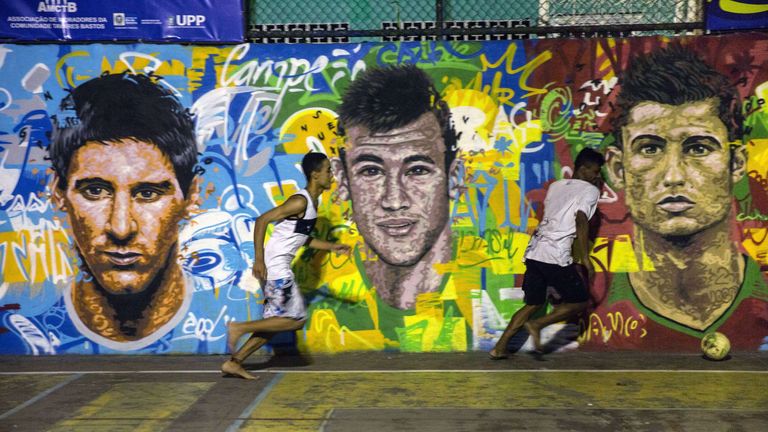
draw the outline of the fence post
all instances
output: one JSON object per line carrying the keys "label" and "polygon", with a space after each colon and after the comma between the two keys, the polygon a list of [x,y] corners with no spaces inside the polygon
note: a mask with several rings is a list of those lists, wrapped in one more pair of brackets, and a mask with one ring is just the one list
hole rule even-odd
{"label": "fence post", "polygon": [[437,40],[441,41],[443,40],[444,18],[444,7],[443,0],[436,0],[435,7],[436,18],[435,18],[437,33]]}

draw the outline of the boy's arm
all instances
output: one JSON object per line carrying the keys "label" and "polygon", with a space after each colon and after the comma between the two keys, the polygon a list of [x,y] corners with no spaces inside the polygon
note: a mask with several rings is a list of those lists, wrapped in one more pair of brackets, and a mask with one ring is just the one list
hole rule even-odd
{"label": "boy's arm", "polygon": [[594,273],[594,268],[589,257],[589,230],[588,219],[585,213],[579,210],[576,215],[576,237],[574,241],[574,246],[572,250],[574,255],[574,259],[585,266],[591,280]]}
{"label": "boy's arm", "polygon": [[264,261],[264,240],[267,228],[270,223],[284,219],[293,216],[297,216],[305,212],[307,205],[306,197],[295,195],[287,200],[282,204],[261,215],[256,221],[254,229],[254,254],[253,275],[258,279],[262,281],[266,279],[267,275],[266,268]]}
{"label": "boy's arm", "polygon": [[315,238],[311,238],[308,244],[309,247],[322,250],[326,250],[333,251],[338,254],[347,253],[352,249],[348,245],[326,241]]}

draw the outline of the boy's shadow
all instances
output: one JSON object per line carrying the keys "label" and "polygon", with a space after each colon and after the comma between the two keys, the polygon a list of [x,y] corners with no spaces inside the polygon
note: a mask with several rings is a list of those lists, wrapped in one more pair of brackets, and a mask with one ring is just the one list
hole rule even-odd
{"label": "boy's shadow", "polygon": [[545,360],[539,355],[555,352],[575,341],[575,336],[573,324],[568,324],[550,334],[542,334],[543,344],[541,352],[536,352],[532,346],[532,342],[526,345],[530,335],[525,329],[521,329],[511,338],[507,348],[508,352],[513,353],[523,353],[532,354],[538,360]]}
{"label": "boy's shadow", "polygon": [[296,335],[292,332],[287,332],[276,335],[268,344],[272,349],[273,353],[266,361],[260,362],[247,362],[243,363],[243,367],[247,370],[262,370],[272,368],[304,367],[313,364],[313,360],[310,354],[299,352],[296,342]]}

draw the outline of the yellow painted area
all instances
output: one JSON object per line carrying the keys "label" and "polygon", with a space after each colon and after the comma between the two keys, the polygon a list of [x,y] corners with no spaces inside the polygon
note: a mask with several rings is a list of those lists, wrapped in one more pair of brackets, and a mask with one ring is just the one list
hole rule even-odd
{"label": "yellow painted area", "polygon": [[167,382],[161,383],[149,382],[139,383],[118,383],[75,412],[73,416],[54,425],[49,431],[90,430],[116,430],[145,431],[149,432],[163,429],[169,422],[178,417],[210,389],[216,382]]}
{"label": "yellow painted area", "polygon": [[[596,78],[598,77],[605,80],[609,80],[615,77],[615,72],[612,67],[609,57],[613,55],[613,53],[609,51],[605,51],[602,44],[596,44],[596,60],[604,59],[598,66],[598,72]],[[607,38],[606,42],[610,50],[614,50],[617,42],[612,38]]]}
{"label": "yellow painted area", "polygon": [[299,338],[299,349],[307,349],[312,352],[340,352],[366,350],[383,350],[385,346],[384,336],[378,329],[353,331],[346,327],[339,324],[334,312],[329,309],[317,309],[312,312],[311,325],[306,331],[307,339]]}
{"label": "yellow painted area", "polygon": [[757,4],[744,2],[736,0],[719,0],[719,5],[723,11],[735,14],[740,14],[749,15],[762,13],[768,11],[768,5],[762,4]]}
{"label": "yellow painted area", "polygon": [[54,387],[65,380],[70,378],[72,375],[6,375],[0,376],[0,413],[3,413],[27,401],[42,392]]}
{"label": "yellow painted area", "polygon": [[499,111],[498,104],[487,94],[478,90],[466,89],[453,89],[446,92],[444,99],[453,112],[459,112],[463,114],[466,109],[479,115],[473,116],[475,121],[468,125],[473,133],[463,135],[471,136],[475,136],[487,146],[491,140],[491,133],[493,129],[495,120]]}
{"label": "yellow painted area", "polygon": [[188,79],[188,91],[191,93],[201,87],[204,76],[206,72],[206,63],[209,58],[213,57],[217,88],[220,82],[222,68],[222,64],[224,63],[234,47],[223,47],[223,48],[208,46],[193,46],[191,49],[191,62],[189,67],[186,72]]}
{"label": "yellow painted area", "polygon": [[292,195],[299,191],[298,183],[292,180],[286,180],[279,184],[276,182],[264,182],[262,186],[263,186],[273,206],[277,206],[281,205]]}
{"label": "yellow painted area", "polygon": [[639,268],[632,242],[629,235],[618,235],[611,246],[613,246],[609,270],[613,273],[620,272],[635,272],[639,271]]}
{"label": "yellow painted area", "polygon": [[768,229],[764,228],[750,228],[744,230],[744,237],[745,239],[742,243],[749,256],[756,260],[759,264],[763,265],[768,264],[768,242],[764,241],[768,235]]}
{"label": "yellow painted area", "polygon": [[314,107],[300,110],[291,115],[282,125],[279,137],[287,154],[304,154],[310,151],[318,151],[330,156],[338,154],[333,147],[336,143],[337,113],[325,108]]}
{"label": "yellow painted area", "polygon": [[[623,272],[656,271],[653,263],[645,251],[642,239],[638,240],[638,244],[633,244],[633,239],[628,235],[619,235],[612,239],[604,237],[597,237],[592,247],[590,254],[591,259],[595,262],[601,264],[595,267],[595,271],[602,272],[604,267],[610,272]],[[635,251],[637,247],[641,250],[639,252]],[[638,259],[638,253],[642,256]]]}
{"label": "yellow painted area", "polygon": [[3,281],[9,283],[31,283],[32,295],[36,293],[36,289],[42,289],[41,283],[46,280],[63,279],[70,277],[75,273],[70,261],[72,252],[66,232],[60,229],[58,230],[24,230],[5,232],[0,232],[0,244],[4,247],[6,252],[3,256],[2,266],[3,270]]}
{"label": "yellow painted area", "polygon": [[762,99],[766,102],[761,109],[766,113],[768,113],[768,81],[762,83],[755,88],[755,93],[758,99]]}
{"label": "yellow painted area", "polygon": [[252,413],[250,418],[256,420],[273,419],[271,422],[246,422],[241,429],[245,431],[270,430],[317,430],[330,409],[354,408],[411,409],[415,408],[526,409],[546,408],[607,409],[695,409],[764,410],[768,403],[768,392],[763,391],[768,383],[768,375],[738,372],[718,373],[631,372],[619,373],[562,371],[558,372],[462,373],[364,373],[287,374]]}
{"label": "yellow painted area", "polygon": [[[747,172],[755,172],[764,178],[768,175],[768,139],[751,139],[748,148],[747,168]],[[766,86],[766,91],[768,94],[768,86]]]}

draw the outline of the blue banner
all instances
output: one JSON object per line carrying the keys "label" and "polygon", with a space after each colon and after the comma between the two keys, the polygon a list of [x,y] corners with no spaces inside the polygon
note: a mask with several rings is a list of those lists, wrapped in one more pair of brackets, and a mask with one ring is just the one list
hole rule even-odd
{"label": "blue banner", "polygon": [[706,12],[706,28],[709,30],[744,30],[764,28],[768,28],[768,0],[708,0]]}
{"label": "blue banner", "polygon": [[210,42],[236,42],[244,40],[244,14],[241,0],[165,0],[161,2],[145,0],[127,0],[119,2],[106,2],[98,0],[3,0],[3,6],[0,10],[0,38],[21,41],[135,41]]}

